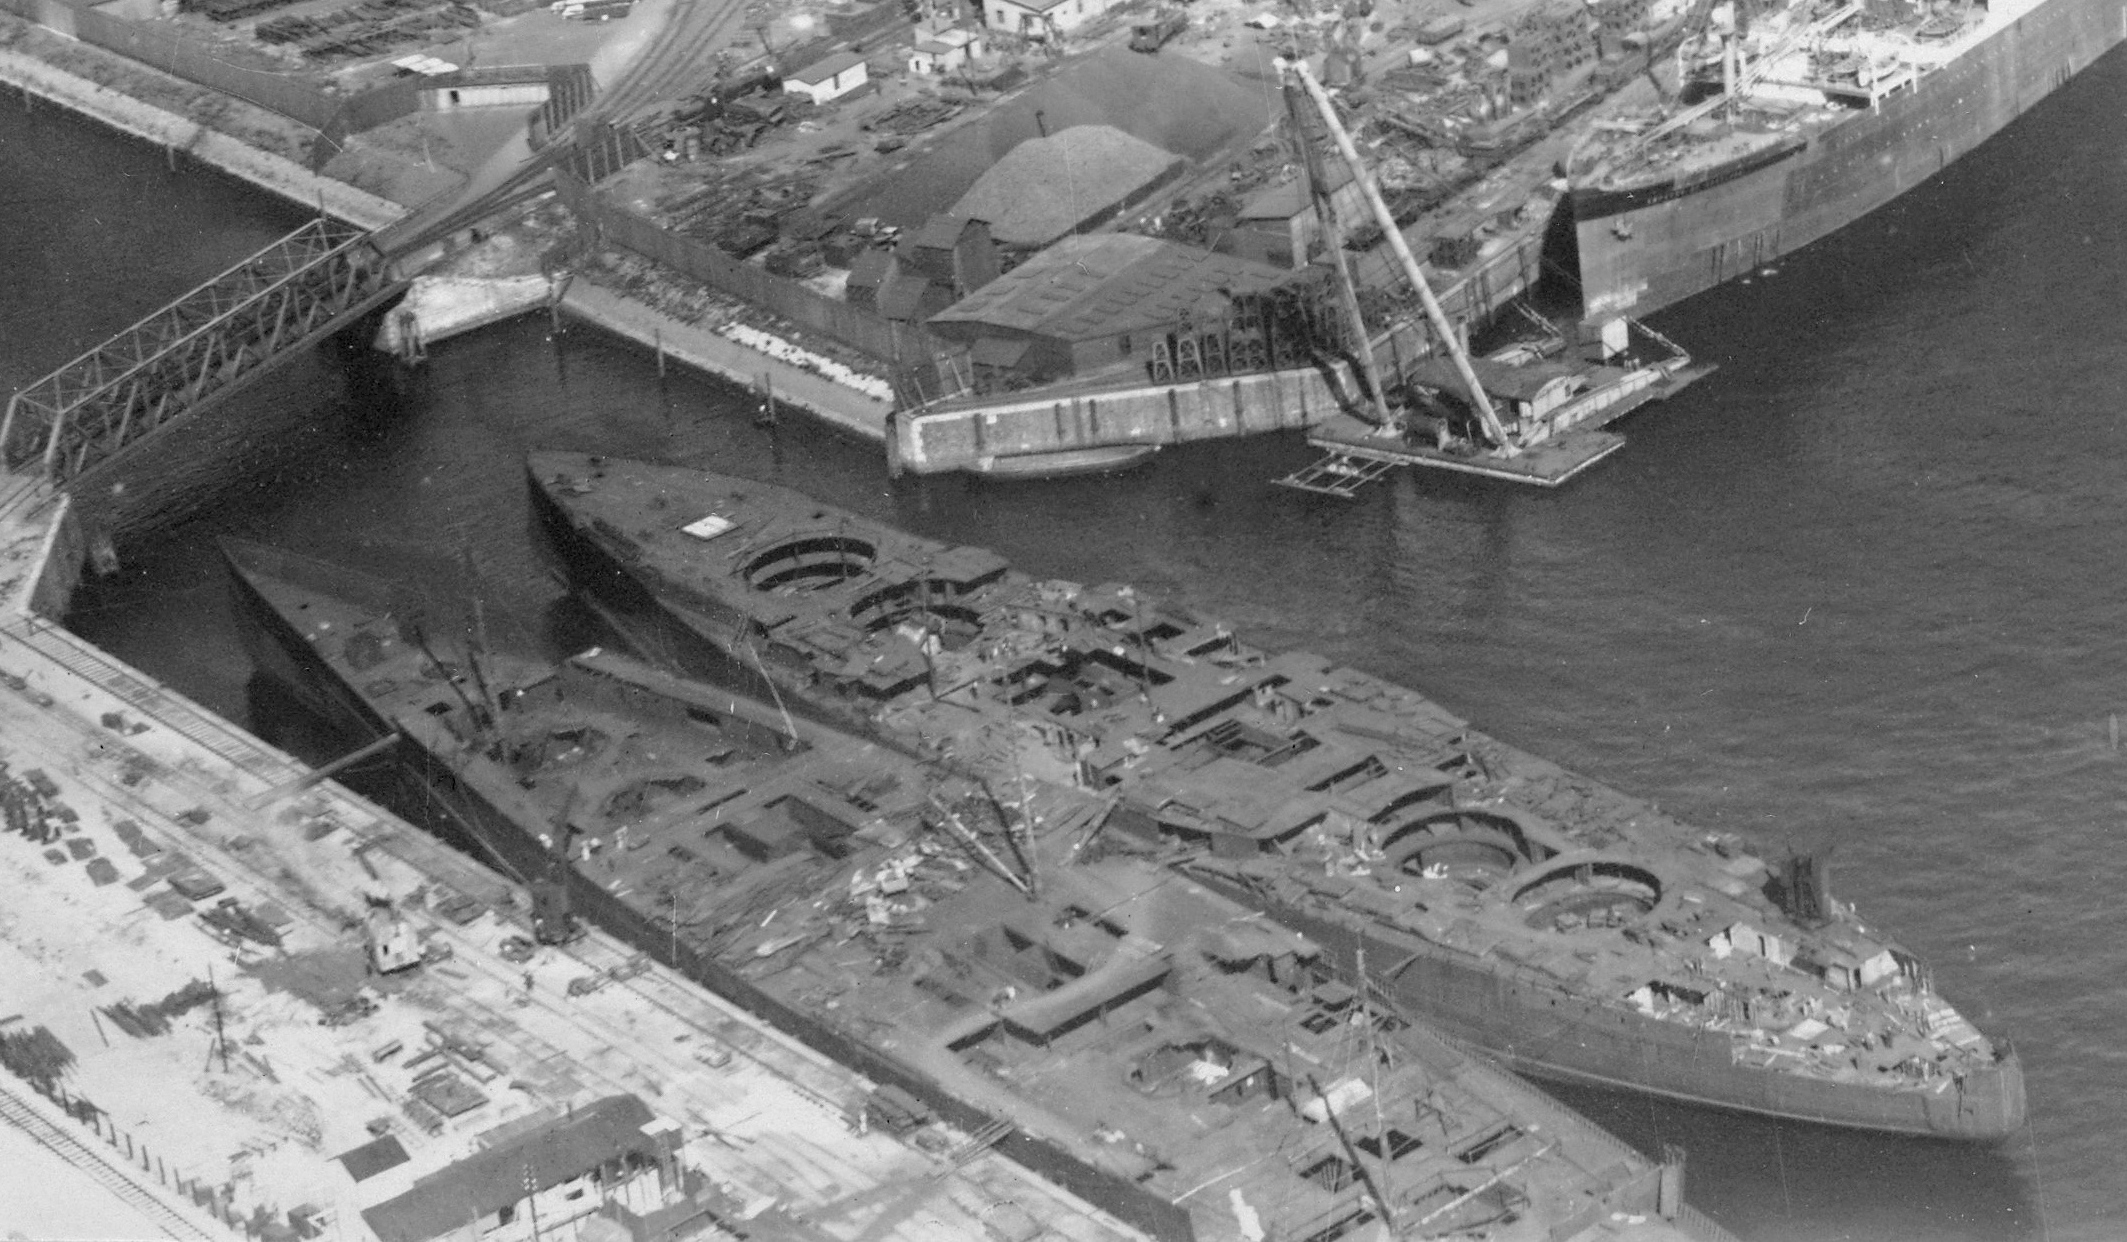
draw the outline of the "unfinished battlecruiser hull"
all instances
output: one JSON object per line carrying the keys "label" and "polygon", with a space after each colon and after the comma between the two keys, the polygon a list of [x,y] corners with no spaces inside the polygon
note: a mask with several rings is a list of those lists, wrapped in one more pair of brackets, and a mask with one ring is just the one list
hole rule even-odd
{"label": "unfinished battlecruiser hull", "polygon": [[697,639],[765,678],[787,702],[995,785],[1029,777],[1073,785],[1113,806],[1103,829],[1161,845],[1177,868],[1309,935],[1415,1013],[1532,1074],[1646,1092],[1694,1103],[1858,1128],[1971,1139],[1998,1138],[2020,1127],[2026,1103],[2013,1048],[1979,1031],[1938,994],[1926,967],[1828,895],[1821,867],[1802,857],[1768,864],[1733,835],[1689,828],[1643,803],[1480,734],[1419,694],[1305,653],[1256,651],[1223,626],[1145,600],[1127,587],[1031,581],[988,551],[928,542],[770,485],[676,467],[549,452],[529,464],[537,500],[573,569],[590,583],[622,581]]}
{"label": "unfinished battlecruiser hull", "polygon": [[416,607],[362,576],[270,549],[227,543],[246,643],[260,669],[358,735],[395,731],[421,803],[497,865],[530,882],[542,937],[578,913],[880,1083],[850,1120],[895,1129],[954,1168],[992,1147],[1153,1237],[1174,1242],[1358,1236],[1554,1239],[1724,1240],[1728,1236],[1681,1203],[1681,1167],[1655,1165],[1556,1104],[1407,1019],[1307,938],[1126,851],[1080,848],[1107,808],[1084,793],[1029,780],[1000,803],[963,776],[623,657],[594,651],[552,664],[485,656],[429,607]]}

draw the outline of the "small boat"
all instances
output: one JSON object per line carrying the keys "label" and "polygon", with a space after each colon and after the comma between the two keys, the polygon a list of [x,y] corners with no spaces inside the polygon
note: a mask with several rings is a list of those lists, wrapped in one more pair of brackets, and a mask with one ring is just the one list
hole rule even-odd
{"label": "small boat", "polygon": [[970,471],[983,477],[999,479],[1042,479],[1113,473],[1131,469],[1148,461],[1159,451],[1160,445],[1127,445],[1012,456],[982,457]]}

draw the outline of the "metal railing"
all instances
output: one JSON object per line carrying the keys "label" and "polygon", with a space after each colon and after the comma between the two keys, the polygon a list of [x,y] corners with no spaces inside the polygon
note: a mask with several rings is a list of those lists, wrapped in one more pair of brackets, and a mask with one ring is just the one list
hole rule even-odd
{"label": "metal railing", "polygon": [[63,484],[131,443],[227,394],[262,371],[269,361],[383,299],[396,284],[367,232],[321,216],[15,394],[0,421],[0,467],[23,468],[37,461],[53,484]]}

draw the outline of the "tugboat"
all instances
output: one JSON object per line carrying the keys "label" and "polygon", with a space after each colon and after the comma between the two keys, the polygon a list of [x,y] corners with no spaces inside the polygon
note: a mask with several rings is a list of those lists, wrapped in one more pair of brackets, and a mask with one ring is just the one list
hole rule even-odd
{"label": "tugboat", "polygon": [[[954,1168],[993,1148],[1162,1242],[1353,1238],[1734,1242],[1682,1202],[1682,1163],[1655,1165],[1564,1108],[1414,1022],[1314,941],[1132,854],[1130,837],[1102,832],[1114,808],[1084,793],[1032,780],[994,787],[598,649],[548,666],[448,648],[415,609],[374,580],[273,549],[227,541],[245,639],[259,667],[352,731],[397,731],[427,799],[503,868],[540,877],[560,855],[572,907],[618,936],[870,1077],[878,1089],[852,1107],[852,1124],[887,1128]],[[719,1045],[701,1055],[713,1067],[730,1059]]]}
{"label": "tugboat", "polygon": [[779,487],[691,469],[547,452],[529,461],[537,507],[582,582],[627,581],[692,636],[762,676],[795,705],[991,783],[1028,775],[1114,802],[1113,829],[1171,848],[1174,868],[1306,934],[1404,1008],[1530,1075],[1649,1093],[1690,1103],[1863,1129],[1986,1141],[2014,1133],[2026,1112],[2021,1066],[2009,1041],[1985,1034],[1940,995],[1926,966],[1830,895],[1821,862],[1764,859],[1736,835],[1688,827],[1639,801],[1483,735],[1417,693],[1303,652],[1261,652],[1221,624],[1148,602],[1128,587],[1031,580],[988,551],[919,539]]}

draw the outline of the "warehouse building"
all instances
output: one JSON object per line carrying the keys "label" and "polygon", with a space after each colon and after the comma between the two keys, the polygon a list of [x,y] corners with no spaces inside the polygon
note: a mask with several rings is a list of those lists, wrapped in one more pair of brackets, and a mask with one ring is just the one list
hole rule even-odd
{"label": "warehouse building", "polygon": [[409,1191],[364,1210],[363,1219],[382,1242],[514,1242],[539,1238],[561,1242],[592,1232],[592,1217],[639,1218],[656,1215],[681,1191],[680,1129],[673,1121],[656,1118],[638,1096],[616,1094],[572,1111],[568,1116],[497,1142],[416,1182]]}
{"label": "warehouse building", "polygon": [[988,221],[995,240],[1003,246],[1027,249],[1042,247],[1065,235],[1095,227],[1142,201],[1188,167],[1181,157],[1108,125],[1083,125],[1063,129],[1050,136],[1022,141],[985,172],[954,206],[951,213]]}
{"label": "warehouse building", "polygon": [[977,378],[1033,383],[1109,370],[1142,368],[1156,378],[1164,358],[1172,375],[1174,359],[1205,354],[1204,335],[1218,337],[1219,371],[1258,368],[1267,360],[1227,346],[1236,337],[1259,340],[1255,295],[1314,280],[1263,264],[1134,234],[1098,234],[1066,238],[929,319],[932,335],[965,348],[958,361],[988,374]]}

